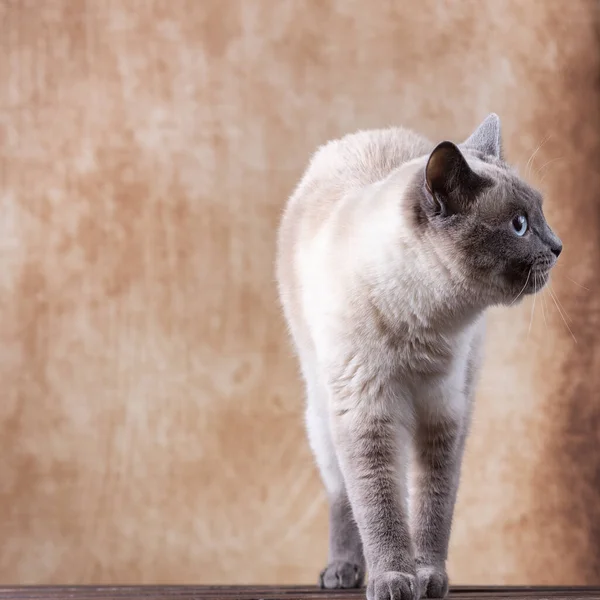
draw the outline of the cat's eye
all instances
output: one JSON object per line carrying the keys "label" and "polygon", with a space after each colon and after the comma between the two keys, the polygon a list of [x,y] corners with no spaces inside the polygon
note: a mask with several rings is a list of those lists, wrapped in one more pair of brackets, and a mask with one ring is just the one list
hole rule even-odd
{"label": "cat's eye", "polygon": [[528,222],[526,217],[522,214],[514,217],[511,223],[515,233],[519,236],[523,236],[527,232],[528,226]]}

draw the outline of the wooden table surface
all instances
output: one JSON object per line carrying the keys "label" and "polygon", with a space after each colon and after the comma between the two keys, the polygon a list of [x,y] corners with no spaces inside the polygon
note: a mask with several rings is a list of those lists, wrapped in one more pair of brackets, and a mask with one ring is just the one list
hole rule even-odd
{"label": "wooden table surface", "polygon": [[[346,590],[322,591],[314,587],[220,586],[95,586],[70,587],[51,586],[37,586],[33,587],[0,587],[0,600],[67,600],[170,600],[303,600],[357,600],[365,598],[364,590]],[[503,599],[512,600],[538,600],[547,599],[556,600],[595,599],[600,600],[600,588],[577,587],[454,587],[450,593],[452,600],[476,600],[480,598],[487,600]]]}

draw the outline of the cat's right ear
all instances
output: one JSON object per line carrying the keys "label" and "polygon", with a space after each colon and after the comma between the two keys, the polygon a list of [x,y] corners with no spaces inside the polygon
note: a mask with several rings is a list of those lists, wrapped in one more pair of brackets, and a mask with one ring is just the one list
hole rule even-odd
{"label": "cat's right ear", "polygon": [[426,193],[435,206],[435,212],[440,216],[448,216],[454,214],[467,212],[484,183],[483,179],[473,171],[458,147],[450,141],[444,141],[437,145],[429,156],[425,170],[425,181]]}
{"label": "cat's right ear", "polygon": [[491,112],[471,135],[461,146],[468,148],[472,148],[481,152],[486,155],[490,155],[500,159],[502,158],[502,149],[500,117],[496,114]]}

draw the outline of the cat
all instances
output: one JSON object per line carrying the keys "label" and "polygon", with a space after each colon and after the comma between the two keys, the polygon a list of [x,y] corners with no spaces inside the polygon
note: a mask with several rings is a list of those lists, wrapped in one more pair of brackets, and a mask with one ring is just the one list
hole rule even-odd
{"label": "cat", "polygon": [[329,560],[319,579],[322,588],[362,587],[368,570],[367,600],[415,600],[420,597],[441,598],[448,594],[447,554],[462,459],[482,352],[487,307],[512,304],[544,287],[563,245],[544,219],[541,193],[529,186],[503,158],[499,116],[491,113],[464,143],[446,141],[436,144],[404,127],[360,132],[330,142],[318,149],[284,210],[278,236],[277,277],[283,311],[297,352],[306,389],[306,420],[308,437],[328,495],[330,511]]}

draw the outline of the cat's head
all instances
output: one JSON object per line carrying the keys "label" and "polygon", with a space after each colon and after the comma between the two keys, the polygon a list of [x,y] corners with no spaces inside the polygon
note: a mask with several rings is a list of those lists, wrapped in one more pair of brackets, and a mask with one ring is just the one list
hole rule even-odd
{"label": "cat's head", "polygon": [[453,269],[458,269],[466,281],[490,303],[510,304],[518,297],[538,291],[547,283],[550,272],[562,250],[562,243],[546,222],[542,207],[542,195],[523,180],[502,158],[499,116],[491,113],[466,141],[458,145],[448,141],[438,144],[428,157],[420,190],[420,210],[422,222],[437,250],[446,254]]}

